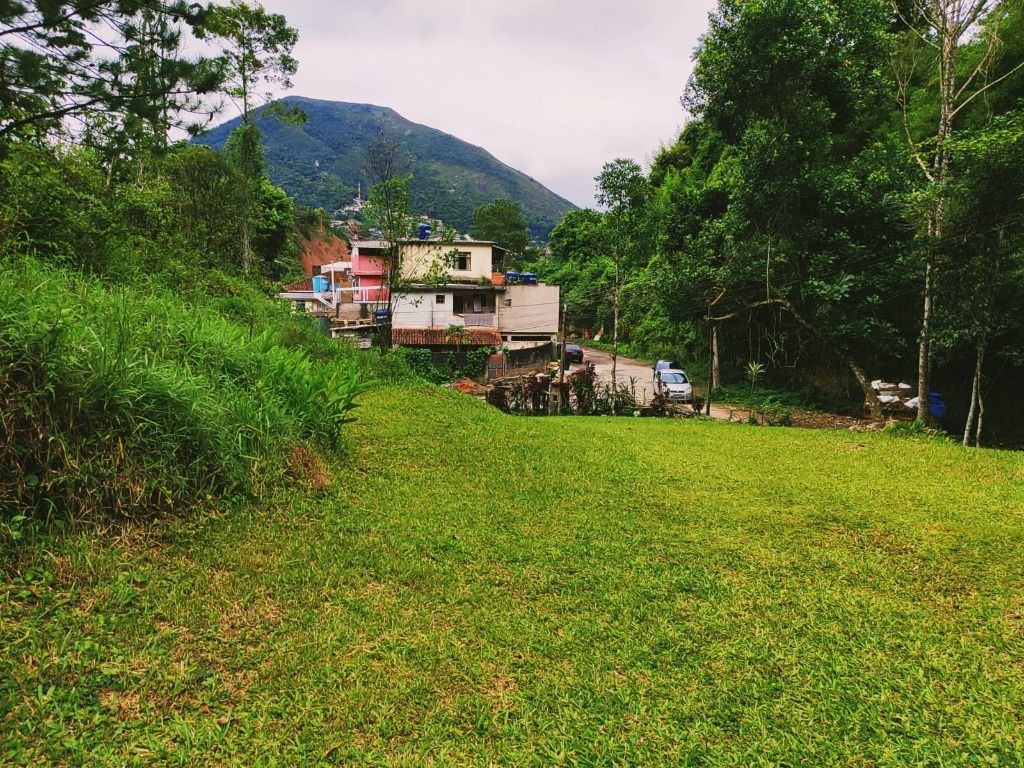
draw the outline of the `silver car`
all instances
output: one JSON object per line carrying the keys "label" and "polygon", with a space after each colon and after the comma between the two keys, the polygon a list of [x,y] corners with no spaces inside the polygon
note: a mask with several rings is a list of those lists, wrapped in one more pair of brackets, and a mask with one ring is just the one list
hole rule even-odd
{"label": "silver car", "polygon": [[685,372],[680,369],[663,369],[655,371],[654,380],[655,395],[663,397],[666,401],[688,403],[693,400],[693,391],[691,382]]}

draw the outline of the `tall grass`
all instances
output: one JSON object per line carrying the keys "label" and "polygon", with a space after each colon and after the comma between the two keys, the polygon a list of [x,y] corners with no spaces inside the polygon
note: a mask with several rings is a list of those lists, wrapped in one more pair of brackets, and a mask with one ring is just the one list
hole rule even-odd
{"label": "tall grass", "polygon": [[100,513],[137,517],[182,510],[212,497],[253,492],[282,474],[287,447],[302,441],[329,451],[342,446],[342,430],[367,379],[353,355],[337,345],[326,348],[314,329],[277,311],[266,298],[247,296],[263,323],[243,325],[206,306],[153,286],[109,287],[95,278],[49,268],[36,261],[24,259],[0,265],[0,511],[5,515],[75,517]]}

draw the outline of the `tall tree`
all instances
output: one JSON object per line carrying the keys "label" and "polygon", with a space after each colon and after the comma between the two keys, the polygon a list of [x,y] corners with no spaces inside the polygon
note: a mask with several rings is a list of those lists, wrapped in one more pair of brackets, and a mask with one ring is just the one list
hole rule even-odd
{"label": "tall tree", "polygon": [[704,159],[665,185],[682,205],[708,209],[712,216],[683,216],[693,230],[682,233],[682,250],[677,258],[704,286],[704,306],[711,321],[743,319],[760,325],[774,356],[787,360],[784,351],[809,347],[840,358],[857,380],[876,416],[879,404],[855,349],[891,335],[871,306],[881,300],[886,278],[879,265],[878,251],[890,250],[889,271],[902,255],[891,239],[896,224],[884,196],[901,183],[899,161],[890,164],[891,151],[874,137],[879,120],[885,120],[883,67],[888,53],[888,5],[878,0],[766,0],[756,3],[722,0],[708,35],[703,39],[685,101],[702,122],[706,140],[694,144],[694,152],[705,146],[712,163]]}
{"label": "tall tree", "polygon": [[[292,86],[290,78],[297,71],[298,63],[291,54],[298,39],[298,32],[288,25],[284,15],[267,13],[260,4],[251,5],[241,0],[232,0],[228,6],[212,6],[206,23],[197,36],[217,42],[222,46],[225,80],[224,92],[240,110],[243,124],[236,130],[231,155],[246,183],[246,194],[251,211],[260,195],[265,176],[261,131],[256,121],[258,108],[273,97],[271,93],[261,94],[259,90],[262,86],[278,85],[286,89]],[[254,261],[250,217],[246,217],[242,232],[243,268],[248,273]],[[302,121],[306,117],[299,109],[284,111],[278,103],[271,103],[269,110],[289,120]]]}
{"label": "tall tree", "polygon": [[402,241],[412,238],[416,222],[411,210],[410,174],[406,171],[407,159],[397,141],[380,132],[367,150],[366,172],[372,184],[366,209],[367,222],[379,231],[386,255],[382,263],[382,292],[378,293],[378,306],[386,310],[386,318],[378,333],[378,348],[383,355],[392,347],[392,320],[403,282]]}
{"label": "tall tree", "polygon": [[617,378],[617,356],[619,332],[619,304],[622,281],[622,261],[625,256],[636,253],[640,242],[641,221],[644,216],[649,189],[647,181],[639,164],[630,159],[619,158],[604,165],[601,172],[596,178],[598,203],[606,208],[606,222],[609,235],[608,246],[612,259],[614,272],[613,293],[612,391],[611,412],[615,416],[618,387]]}
{"label": "tall tree", "polygon": [[259,3],[251,5],[241,0],[232,0],[228,5],[211,7],[207,22],[198,36],[214,40],[223,46],[226,82],[225,94],[235,102],[241,113],[243,122],[248,125],[255,121],[255,110],[265,101],[270,101],[271,96],[260,91],[263,86],[279,86],[285,89],[292,88],[291,78],[297,70],[298,63],[291,54],[298,39],[298,32],[288,25],[284,15],[267,13]]}
{"label": "tall tree", "polygon": [[506,199],[501,199],[479,206],[474,210],[471,234],[478,239],[492,241],[509,252],[513,260],[521,259],[529,244],[528,222],[522,213],[518,202]]}
{"label": "tall tree", "polygon": [[26,3],[15,0],[0,4],[0,140],[17,135],[39,135],[76,127],[67,123],[75,120],[79,126],[103,116],[122,126],[131,121],[149,125],[151,134],[163,142],[168,128],[181,122],[180,114],[199,109],[200,97],[214,92],[220,83],[220,68],[208,59],[185,57],[180,44],[182,32],[187,29],[201,35],[208,16],[202,6],[181,0],[60,0]]}
{"label": "tall tree", "polygon": [[[1001,52],[1000,25],[1013,4],[996,0],[912,0],[908,3],[891,0],[893,10],[905,29],[903,47],[894,57],[894,68],[909,150],[928,186],[929,203],[926,208],[924,226],[926,233],[923,299],[918,355],[918,417],[923,423],[928,417],[936,276],[940,244],[947,233],[947,186],[951,179],[951,141],[955,134],[957,117],[980,96],[1024,67],[1024,61],[995,77],[991,77]],[[935,127],[922,136],[913,129],[909,115],[913,89],[922,68],[929,68],[935,75],[928,80],[938,106]],[[960,70],[963,45],[980,28],[984,42],[981,55],[966,73]]]}

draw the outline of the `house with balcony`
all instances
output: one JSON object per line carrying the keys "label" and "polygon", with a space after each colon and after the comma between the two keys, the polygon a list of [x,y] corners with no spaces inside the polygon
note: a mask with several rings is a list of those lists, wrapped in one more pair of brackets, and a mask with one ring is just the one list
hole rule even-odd
{"label": "house with balcony", "polygon": [[[396,296],[393,307],[393,329],[448,329],[453,326],[492,331],[501,344],[510,348],[530,347],[552,341],[558,332],[559,290],[557,286],[508,280],[504,271],[505,250],[490,241],[462,240],[451,242],[424,239],[401,242],[402,294]],[[371,315],[388,301],[387,277],[388,251],[385,242],[369,240],[352,242],[352,275],[355,286],[354,301],[367,307],[363,314]]]}

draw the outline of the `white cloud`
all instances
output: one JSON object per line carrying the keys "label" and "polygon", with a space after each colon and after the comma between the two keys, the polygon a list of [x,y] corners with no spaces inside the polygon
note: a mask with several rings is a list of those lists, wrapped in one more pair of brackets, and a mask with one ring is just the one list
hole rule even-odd
{"label": "white cloud", "polygon": [[479,146],[581,206],[593,204],[593,179],[604,162],[624,155],[642,162],[675,136],[685,117],[678,102],[692,67],[691,54],[705,28],[713,0],[636,0],[630,4],[600,0],[380,0],[366,3],[333,3],[322,0],[263,0],[267,10],[284,14],[301,35],[295,53],[300,65],[292,93],[319,99],[371,103],[392,108],[407,118],[447,132]]}

